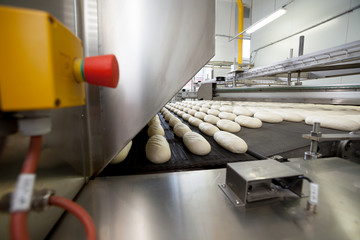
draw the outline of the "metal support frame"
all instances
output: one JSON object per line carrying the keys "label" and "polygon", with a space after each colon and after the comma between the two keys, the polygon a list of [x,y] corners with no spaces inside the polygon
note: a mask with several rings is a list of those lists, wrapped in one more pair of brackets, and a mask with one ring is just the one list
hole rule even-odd
{"label": "metal support frame", "polygon": [[[333,65],[337,69],[349,69],[349,64],[342,64],[345,63],[351,62],[352,69],[356,69],[357,71],[353,71],[349,74],[360,74],[360,41],[357,41],[349,43],[343,45],[309,54],[289,59],[276,63],[272,65],[254,68],[246,71],[236,71],[236,80],[250,79],[268,76],[275,76],[279,74],[285,74],[303,72],[318,71],[316,70],[323,71],[325,67],[330,67],[330,70]],[[345,72],[343,75],[347,75]],[[311,76],[309,73],[308,77]]]}

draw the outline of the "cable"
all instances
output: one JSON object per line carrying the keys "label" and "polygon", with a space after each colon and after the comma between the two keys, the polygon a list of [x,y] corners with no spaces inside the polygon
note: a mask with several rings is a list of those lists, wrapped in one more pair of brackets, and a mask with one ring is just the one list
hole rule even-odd
{"label": "cable", "polygon": [[60,207],[68,211],[77,217],[83,225],[85,229],[87,237],[88,240],[96,240],[96,231],[95,226],[89,214],[79,205],[74,202],[64,198],[57,196],[51,196],[49,201],[50,205],[52,205]]}
{"label": "cable", "polygon": [[[41,149],[42,140],[42,136],[32,136],[30,140],[30,144],[27,155],[23,164],[21,174],[35,173],[40,153]],[[27,225],[27,212],[15,212],[11,214],[10,224],[11,232],[11,236],[13,240],[29,240],[29,235]]]}
{"label": "cable", "polygon": [[282,179],[273,179],[273,183],[283,188],[284,189],[290,189],[294,186],[301,180],[306,180],[310,183],[314,182],[309,178],[304,176],[298,176],[298,177],[295,181],[288,185],[284,185],[282,181],[280,180]]}

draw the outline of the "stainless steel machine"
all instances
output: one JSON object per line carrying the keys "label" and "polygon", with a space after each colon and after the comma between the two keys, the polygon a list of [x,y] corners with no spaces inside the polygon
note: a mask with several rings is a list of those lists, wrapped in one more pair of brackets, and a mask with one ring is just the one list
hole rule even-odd
{"label": "stainless steel machine", "polygon": [[[360,177],[360,168],[356,160],[359,156],[359,146],[356,138],[344,138],[323,142],[322,136],[301,137],[311,132],[312,126],[287,122],[278,125],[264,124],[260,132],[243,128],[239,135],[247,141],[249,149],[246,153],[237,155],[220,148],[211,137],[206,137],[212,147],[211,153],[203,157],[195,156],[186,150],[181,140],[175,136],[168,123],[159,115],[167,139],[171,146],[172,158],[167,164],[155,165],[146,161],[144,150],[146,139],[146,124],[186,83],[214,55],[215,33],[215,1],[211,0],[157,0],[153,1],[115,0],[14,1],[0,0],[0,4],[48,11],[82,40],[86,57],[112,53],[116,55],[120,68],[120,77],[117,89],[86,85],[86,106],[50,110],[52,131],[45,135],[40,157],[35,188],[51,188],[59,195],[73,199],[85,209],[93,219],[96,227],[98,239],[265,239],[356,239],[360,237]],[[359,86],[310,88],[301,87],[238,89],[219,89],[212,83],[198,90],[213,99],[224,100],[234,99],[238,100],[293,101],[360,105]],[[26,152],[29,138],[17,133],[16,123],[5,113],[0,114],[1,135],[0,142],[0,197],[13,191],[17,175]],[[29,232],[32,239],[85,239],[85,233],[76,219],[60,210],[52,207],[43,212],[31,212],[28,217]],[[133,146],[126,161],[117,165],[108,164],[131,139]],[[2,211],[0,215],[0,239],[9,239],[9,213]],[[322,158],[311,160],[303,160],[304,153],[309,150],[312,141],[319,142],[317,152],[322,153]],[[319,187],[316,202],[311,201],[313,187],[303,179],[308,178]],[[349,134],[342,131],[321,129],[323,134]],[[309,100],[308,95],[322,96]],[[189,126],[194,132],[200,132],[197,128]],[[238,73],[240,78],[247,73]]]}

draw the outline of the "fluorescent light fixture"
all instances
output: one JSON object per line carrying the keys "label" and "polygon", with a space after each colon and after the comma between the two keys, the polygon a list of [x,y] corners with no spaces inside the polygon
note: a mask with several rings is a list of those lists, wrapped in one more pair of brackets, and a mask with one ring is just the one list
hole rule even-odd
{"label": "fluorescent light fixture", "polygon": [[248,34],[250,34],[261,28],[271,22],[278,18],[286,13],[286,9],[282,8],[281,8],[278,10],[266,17],[252,25],[245,31]]}

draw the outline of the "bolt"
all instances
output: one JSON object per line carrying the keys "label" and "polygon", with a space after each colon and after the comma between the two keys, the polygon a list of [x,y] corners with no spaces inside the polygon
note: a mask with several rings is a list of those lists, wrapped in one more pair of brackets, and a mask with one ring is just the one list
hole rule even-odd
{"label": "bolt", "polygon": [[236,205],[239,205],[240,204],[239,200],[235,200]]}

